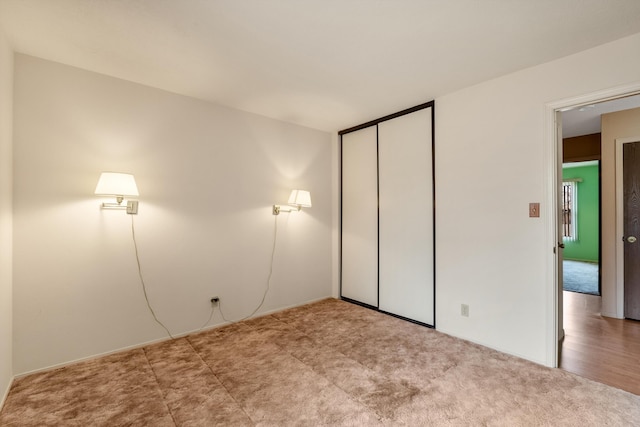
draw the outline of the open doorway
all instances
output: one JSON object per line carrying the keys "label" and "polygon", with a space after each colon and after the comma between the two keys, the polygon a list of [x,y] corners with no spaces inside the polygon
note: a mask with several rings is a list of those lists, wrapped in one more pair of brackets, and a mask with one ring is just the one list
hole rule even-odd
{"label": "open doorway", "polygon": [[[624,286],[619,274],[618,259],[621,254],[616,248],[620,236],[616,224],[617,213],[615,176],[618,166],[615,156],[616,139],[627,136],[628,132],[640,132],[640,120],[636,119],[637,129],[631,126],[613,128],[613,123],[622,122],[621,117],[636,113],[640,119],[640,94],[562,109],[562,160],[562,177],[558,176],[559,213],[557,223],[561,237],[558,272],[562,271],[557,283],[564,282],[558,300],[558,320],[564,333],[558,364],[560,368],[640,395],[640,373],[627,361],[640,359],[640,346],[628,345],[640,331],[640,322],[624,319]],[[574,267],[583,270],[576,273]]]}
{"label": "open doorway", "polygon": [[[601,295],[601,260],[600,253],[601,229],[600,224],[601,218],[600,175],[601,137],[599,133],[563,138],[562,193],[562,235],[564,247],[563,260],[563,290],[567,292],[575,292],[599,296]],[[563,122],[572,123],[563,117]]]}

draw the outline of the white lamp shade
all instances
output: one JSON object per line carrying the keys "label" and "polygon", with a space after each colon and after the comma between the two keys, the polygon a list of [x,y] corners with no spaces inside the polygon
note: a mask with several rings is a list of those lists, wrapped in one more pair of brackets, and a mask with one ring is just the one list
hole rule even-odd
{"label": "white lamp shade", "polygon": [[292,190],[291,194],[287,203],[291,206],[300,207],[312,207],[311,199],[309,191],[301,190]]}
{"label": "white lamp shade", "polygon": [[137,196],[139,195],[134,176],[132,174],[108,172],[102,172],[95,190],[95,195],[126,196]]}

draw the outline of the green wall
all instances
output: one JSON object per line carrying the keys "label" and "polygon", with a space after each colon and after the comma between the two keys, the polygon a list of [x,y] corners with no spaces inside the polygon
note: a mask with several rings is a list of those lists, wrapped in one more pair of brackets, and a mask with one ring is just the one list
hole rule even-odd
{"label": "green wall", "polygon": [[563,167],[563,179],[574,178],[581,178],[582,182],[577,182],[578,216],[577,220],[578,228],[577,232],[578,238],[576,241],[565,241],[564,259],[580,260],[597,262],[599,257],[599,169],[598,165],[592,165],[573,167]]}

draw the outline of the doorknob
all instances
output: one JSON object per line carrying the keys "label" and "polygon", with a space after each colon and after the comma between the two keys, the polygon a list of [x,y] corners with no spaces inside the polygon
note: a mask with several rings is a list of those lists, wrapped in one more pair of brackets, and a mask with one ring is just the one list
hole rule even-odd
{"label": "doorknob", "polygon": [[634,243],[638,240],[637,239],[635,236],[628,236],[627,239],[628,242],[630,243]]}
{"label": "doorknob", "polygon": [[559,248],[565,249],[563,248],[565,248],[565,244],[564,243],[560,243],[558,244]]}

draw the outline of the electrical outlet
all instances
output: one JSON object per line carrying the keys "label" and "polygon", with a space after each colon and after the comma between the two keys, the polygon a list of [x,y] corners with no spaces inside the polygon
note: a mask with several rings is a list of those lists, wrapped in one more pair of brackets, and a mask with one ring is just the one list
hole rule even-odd
{"label": "electrical outlet", "polygon": [[220,302],[220,298],[217,296],[213,296],[210,301],[211,301],[212,304],[216,304]]}
{"label": "electrical outlet", "polygon": [[469,305],[467,304],[461,304],[461,315],[464,317],[469,317]]}

